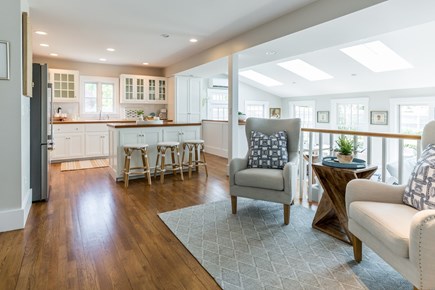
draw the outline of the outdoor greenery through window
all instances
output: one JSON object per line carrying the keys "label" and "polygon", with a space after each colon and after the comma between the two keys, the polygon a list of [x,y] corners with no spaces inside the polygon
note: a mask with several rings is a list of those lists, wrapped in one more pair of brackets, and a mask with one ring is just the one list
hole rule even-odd
{"label": "outdoor greenery through window", "polygon": [[101,113],[110,114],[115,114],[117,109],[116,103],[117,97],[117,79],[112,78],[92,77],[85,77],[81,77],[81,94],[84,100],[81,110],[82,114],[97,114]]}

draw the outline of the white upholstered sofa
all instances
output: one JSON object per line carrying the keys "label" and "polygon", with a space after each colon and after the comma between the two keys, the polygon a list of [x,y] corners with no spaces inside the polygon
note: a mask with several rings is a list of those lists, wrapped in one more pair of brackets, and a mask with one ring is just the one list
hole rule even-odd
{"label": "white upholstered sofa", "polygon": [[[362,257],[361,252],[362,242],[375,252],[413,284],[416,289],[435,289],[435,210],[424,210],[420,211],[403,203],[403,197],[405,185],[394,186],[367,180],[353,180],[347,185],[346,196],[346,207],[348,215],[348,225],[350,232],[355,236],[353,241],[355,260],[359,262]],[[429,144],[435,144],[435,120],[425,126],[422,137],[422,147],[425,148]]]}

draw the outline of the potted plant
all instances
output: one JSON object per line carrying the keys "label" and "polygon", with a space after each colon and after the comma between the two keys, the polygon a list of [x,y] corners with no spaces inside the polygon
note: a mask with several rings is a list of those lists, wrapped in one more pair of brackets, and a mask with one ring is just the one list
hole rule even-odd
{"label": "potted plant", "polygon": [[238,120],[244,122],[246,121],[247,117],[247,115],[242,112],[239,111],[238,114]]}
{"label": "potted plant", "polygon": [[339,146],[334,150],[337,152],[336,157],[337,155],[337,160],[341,163],[348,163],[352,162],[354,156],[353,155],[354,151],[357,149],[354,145],[353,140],[349,139],[344,136],[343,137],[339,137],[336,141],[337,146]]}
{"label": "potted plant", "polygon": [[140,120],[144,120],[144,111],[143,110],[139,110],[137,111],[137,115],[139,119]]}

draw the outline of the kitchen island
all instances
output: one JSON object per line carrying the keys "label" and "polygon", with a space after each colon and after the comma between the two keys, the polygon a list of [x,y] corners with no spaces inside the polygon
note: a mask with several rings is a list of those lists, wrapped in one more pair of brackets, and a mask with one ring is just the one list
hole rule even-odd
{"label": "kitchen island", "polygon": [[[201,123],[175,123],[153,124],[140,124],[142,125],[127,123],[108,123],[109,135],[109,158],[110,174],[115,181],[123,180],[124,158],[124,154],[123,145],[128,144],[148,144],[148,156],[152,174],[153,174],[157,155],[156,146],[158,142],[169,141],[178,141],[181,145],[184,140],[201,139]],[[131,161],[131,167],[141,166],[141,160],[139,152],[134,152]],[[167,160],[171,157],[168,152]]]}

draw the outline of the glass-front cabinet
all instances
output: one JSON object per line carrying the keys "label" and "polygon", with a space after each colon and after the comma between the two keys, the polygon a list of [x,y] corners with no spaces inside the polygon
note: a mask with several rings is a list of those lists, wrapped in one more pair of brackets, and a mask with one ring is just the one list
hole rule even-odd
{"label": "glass-front cabinet", "polygon": [[156,103],[165,104],[167,103],[166,88],[167,81],[166,78],[155,77],[135,75],[126,75],[124,74],[120,76],[121,86],[121,103]]}
{"label": "glass-front cabinet", "polygon": [[53,102],[79,102],[79,96],[78,92],[79,86],[79,71],[69,70],[53,69],[49,69],[49,82],[53,84]]}

